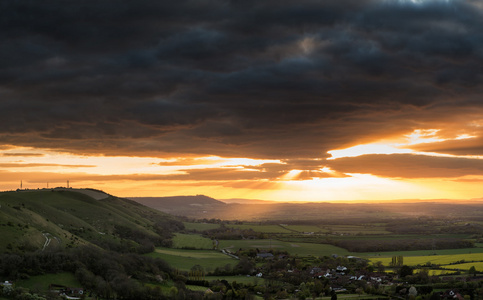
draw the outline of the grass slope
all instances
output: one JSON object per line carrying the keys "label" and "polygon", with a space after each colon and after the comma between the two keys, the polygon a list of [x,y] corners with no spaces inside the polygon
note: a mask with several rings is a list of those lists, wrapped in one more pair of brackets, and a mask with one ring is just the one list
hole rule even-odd
{"label": "grass slope", "polygon": [[193,234],[186,234],[176,233],[174,237],[173,238],[173,246],[174,248],[197,249],[213,249],[214,244],[212,240],[208,238],[202,237],[201,235]]}
{"label": "grass slope", "polygon": [[148,256],[161,258],[168,262],[173,267],[183,271],[189,271],[193,266],[198,265],[204,268],[205,271],[209,272],[218,267],[223,267],[227,265],[235,266],[239,262],[237,260],[221,253],[221,252],[214,250],[193,250],[177,249],[165,248],[159,247],[161,248],[156,248],[155,252],[147,254]]}
{"label": "grass slope", "polygon": [[50,284],[54,284],[61,285],[73,288],[74,287],[81,287],[81,285],[72,273],[62,272],[64,273],[52,274],[48,274],[36,276],[33,276],[27,279],[21,280],[16,283],[16,287],[22,287],[36,290],[44,292],[48,291]]}
{"label": "grass slope", "polygon": [[147,237],[159,238],[153,227],[158,220],[172,220],[171,216],[156,210],[144,206],[136,202],[107,195],[104,199],[97,200],[84,193],[74,190],[51,189],[53,190],[34,190],[0,193],[0,235],[2,239],[0,246],[0,251],[32,251],[50,247],[70,247],[83,244],[87,244],[91,241],[96,240],[121,243],[118,233],[120,227],[132,232],[137,232]]}
{"label": "grass slope", "polygon": [[350,253],[345,249],[326,244],[284,242],[284,241],[265,239],[261,240],[224,240],[220,241],[219,249],[228,249],[234,252],[240,249],[254,249],[267,250],[271,249],[284,250],[293,255],[304,256],[313,256],[317,257],[322,256],[329,256],[333,254],[344,255],[349,255]]}

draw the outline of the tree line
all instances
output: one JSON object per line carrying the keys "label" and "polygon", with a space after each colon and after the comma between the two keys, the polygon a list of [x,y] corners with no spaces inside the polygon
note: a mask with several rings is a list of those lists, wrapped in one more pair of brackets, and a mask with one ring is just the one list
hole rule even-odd
{"label": "tree line", "polygon": [[[0,277],[12,281],[27,279],[31,276],[41,275],[51,273],[68,272],[73,273],[81,285],[87,290],[90,295],[100,297],[104,299],[170,299],[177,298],[179,292],[190,299],[201,299],[201,294],[181,288],[177,288],[177,294],[173,295],[162,292],[161,288],[144,286],[141,282],[146,283],[162,284],[163,282],[172,278],[173,274],[172,268],[163,260],[140,255],[136,253],[121,253],[105,250],[92,246],[83,246],[72,249],[20,254],[0,254]],[[18,294],[23,289],[15,290],[9,295],[2,295],[20,299]],[[58,295],[49,295],[50,299],[57,299]]]}

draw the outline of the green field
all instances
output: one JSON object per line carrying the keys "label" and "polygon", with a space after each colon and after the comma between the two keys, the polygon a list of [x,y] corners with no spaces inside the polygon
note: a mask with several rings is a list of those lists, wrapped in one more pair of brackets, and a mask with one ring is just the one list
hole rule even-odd
{"label": "green field", "polygon": [[52,274],[48,274],[36,276],[33,276],[28,279],[18,281],[16,284],[17,287],[22,287],[35,290],[42,291],[47,291],[50,284],[54,284],[63,285],[69,287],[81,287],[80,284],[72,273],[62,272],[64,273]]}
{"label": "green field", "polygon": [[186,234],[176,233],[174,237],[173,238],[173,247],[176,248],[202,249],[213,249],[213,242],[211,239],[200,236],[202,235],[192,234]]}
{"label": "green field", "polygon": [[330,231],[326,229],[318,226],[312,225],[287,225],[285,224],[281,226],[291,231],[297,232],[300,233],[327,233]]}
{"label": "green field", "polygon": [[340,240],[362,240],[385,241],[410,240],[427,239],[425,240],[452,239],[468,239],[470,238],[468,234],[406,234],[373,234],[375,235],[367,234],[341,234],[343,235],[334,233],[334,238]]}
{"label": "green field", "polygon": [[287,229],[279,225],[264,225],[252,224],[232,225],[230,224],[226,226],[229,227],[236,228],[244,230],[253,229],[255,232],[266,233],[280,234],[287,233],[293,233],[293,231]]}
{"label": "green field", "polygon": [[323,228],[330,232],[340,234],[349,234],[353,235],[362,234],[390,234],[390,232],[385,230],[385,226],[375,226],[355,225],[328,225]]}
{"label": "green field", "polygon": [[201,292],[205,292],[209,289],[208,287],[193,285],[186,285],[186,288],[190,289],[189,290]]}
{"label": "green field", "polygon": [[171,267],[184,271],[189,271],[193,266],[198,265],[202,266],[207,272],[213,271],[217,267],[223,267],[229,264],[232,266],[238,265],[238,260],[234,259],[215,250],[188,250],[182,249],[160,248],[156,248],[155,252],[146,255],[153,257],[158,257],[168,262]]}
{"label": "green field", "polygon": [[342,248],[326,244],[304,243],[296,243],[279,241],[277,240],[264,239],[262,240],[224,240],[220,241],[220,249],[228,249],[233,252],[237,251],[239,249],[271,249],[287,251],[289,253],[293,255],[306,256],[329,256],[333,254],[344,255],[349,255],[348,251]]}
{"label": "green field", "polygon": [[204,231],[208,230],[215,229],[219,228],[221,226],[219,224],[205,223],[197,223],[187,222],[183,222],[184,225],[187,230],[191,230]]}

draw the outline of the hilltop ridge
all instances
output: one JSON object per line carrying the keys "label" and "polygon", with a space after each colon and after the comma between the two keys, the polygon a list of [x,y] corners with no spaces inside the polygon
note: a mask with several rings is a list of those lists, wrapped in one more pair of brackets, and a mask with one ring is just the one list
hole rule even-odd
{"label": "hilltop ridge", "polygon": [[38,190],[22,190],[0,193],[0,235],[4,239],[0,246],[0,251],[26,251],[43,250],[47,248],[69,248],[81,245],[95,245],[102,248],[121,251],[127,247],[139,252],[145,252],[151,250],[158,245],[168,245],[173,231],[183,228],[182,223],[166,213],[145,206],[134,201],[113,196],[98,190],[88,189],[55,188]]}
{"label": "hilltop ridge", "polygon": [[[111,196],[111,195],[101,190],[90,188],[72,188],[60,187],[56,187],[54,188],[30,189],[18,189],[14,191],[17,192],[25,192],[46,191],[71,191],[81,193],[86,195],[96,200],[102,200],[107,198]],[[4,192],[0,192],[1,193],[6,193],[11,192],[13,191],[2,191]]]}

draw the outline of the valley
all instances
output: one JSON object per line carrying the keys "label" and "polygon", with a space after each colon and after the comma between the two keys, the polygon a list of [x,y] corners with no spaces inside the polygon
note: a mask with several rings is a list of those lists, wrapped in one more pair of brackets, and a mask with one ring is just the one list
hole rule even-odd
{"label": "valley", "polygon": [[[3,288],[0,299],[17,299],[21,297],[34,297],[59,300],[69,287],[68,296],[81,299],[336,299],[437,299],[445,299],[450,291],[473,300],[483,296],[483,212],[483,204],[478,201],[459,203],[342,203],[226,203],[204,196],[179,197],[172,199],[123,199],[95,190],[44,189],[6,192],[0,193],[0,231],[1,237],[0,280],[15,283]],[[254,211],[253,216],[243,219],[243,212]],[[279,213],[261,215],[262,211],[275,211]],[[231,217],[240,210],[239,218]]]}

